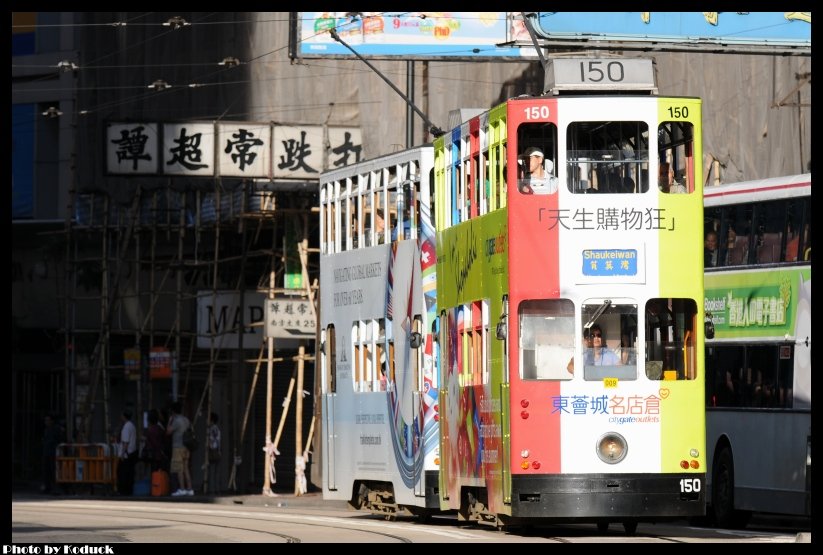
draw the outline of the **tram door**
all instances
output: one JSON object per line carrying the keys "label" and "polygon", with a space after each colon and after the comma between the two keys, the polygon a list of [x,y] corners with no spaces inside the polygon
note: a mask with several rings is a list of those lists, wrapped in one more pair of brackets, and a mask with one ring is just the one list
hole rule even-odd
{"label": "tram door", "polygon": [[414,351],[414,355],[412,359],[414,367],[414,377],[415,389],[413,393],[413,403],[412,407],[417,419],[417,424],[413,432],[417,437],[419,445],[415,453],[414,466],[415,470],[414,495],[420,497],[425,497],[425,475],[424,466],[426,449],[425,442],[425,426],[422,393],[424,389],[422,368],[424,351],[422,343],[423,331],[422,320],[420,316],[416,315],[412,323],[411,346]]}
{"label": "tram door", "polygon": [[326,335],[322,343],[323,347],[322,355],[324,378],[323,383],[324,387],[323,404],[325,439],[325,450],[324,457],[326,465],[325,470],[327,486],[329,490],[336,490],[335,463],[335,430],[334,426],[335,414],[336,380],[336,342],[334,325],[330,324],[322,333]]}

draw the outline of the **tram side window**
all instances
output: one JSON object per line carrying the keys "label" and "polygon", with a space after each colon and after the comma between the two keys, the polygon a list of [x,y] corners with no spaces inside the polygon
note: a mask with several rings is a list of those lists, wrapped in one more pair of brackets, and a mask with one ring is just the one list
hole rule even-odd
{"label": "tram side window", "polygon": [[659,160],[658,187],[660,191],[671,194],[684,193],[691,193],[694,189],[694,161],[693,152],[694,142],[693,125],[686,121],[662,122],[658,129],[658,150]]}
{"label": "tram side window", "polygon": [[498,161],[499,177],[498,186],[496,192],[498,196],[497,207],[505,207],[507,200],[507,180],[508,176],[507,159],[507,144],[505,141],[502,145],[502,152],[498,152]]}
{"label": "tram side window", "polygon": [[354,370],[353,375],[355,391],[364,392],[372,391],[375,378],[375,346],[376,332],[372,331],[375,326],[373,320],[356,322],[353,324],[352,333]]}
{"label": "tram side window", "polygon": [[[424,237],[423,231],[428,225],[435,226],[436,203],[435,180],[435,171],[433,167],[429,172],[428,185],[428,190],[426,194],[428,195],[428,212],[418,209],[418,237]],[[420,194],[423,195],[425,191],[424,187],[419,186]],[[426,205],[426,198],[420,199],[422,205]]]}
{"label": "tram side window", "polygon": [[648,144],[649,134],[648,125],[641,121],[600,121],[598,122],[572,122],[567,129],[567,154],[566,173],[568,190],[573,193],[588,194],[595,193],[630,194],[646,192],[648,188],[649,148]]}
{"label": "tram side window", "polygon": [[697,303],[692,299],[668,298],[655,298],[648,301],[645,308],[646,326],[645,370],[648,378],[654,380],[694,380],[697,374],[696,337]]}
{"label": "tram side window", "polygon": [[488,301],[477,301],[456,308],[456,314],[459,348],[461,352],[458,354],[461,370],[460,385],[465,386],[482,385],[488,382],[488,357],[486,351],[488,344]]}
{"label": "tram side window", "polygon": [[388,236],[387,241],[394,241],[402,232],[399,228],[399,218],[398,211],[400,207],[400,203],[398,197],[398,172],[396,167],[391,167],[387,182],[388,218],[386,222]]}
{"label": "tram side window", "polygon": [[391,321],[388,321],[388,331],[385,319],[380,318],[377,323],[378,327],[378,333],[375,347],[376,353],[376,364],[379,369],[376,378],[375,390],[386,391],[388,386],[389,366],[390,366],[388,353],[386,351],[386,346],[391,339]]}
{"label": "tram side window", "polygon": [[357,192],[356,186],[350,199],[351,203],[351,227],[350,231],[351,239],[351,248],[356,249],[360,244],[360,228],[362,227],[361,210],[361,205],[362,197]]}
{"label": "tram side window", "polygon": [[324,337],[322,338],[324,347],[322,352],[325,371],[325,375],[326,393],[332,393],[336,392],[336,344],[335,327],[331,323],[326,330],[322,330]]}
{"label": "tram side window", "polygon": [[479,202],[479,214],[482,215],[486,214],[489,210],[489,200],[491,192],[491,183],[489,173],[489,167],[488,150],[483,150],[480,154],[480,160],[478,164],[478,188],[480,201]]}
{"label": "tram side window", "polygon": [[340,250],[345,251],[350,249],[348,241],[351,235],[351,231],[353,227],[352,214],[352,204],[350,195],[348,190],[347,190],[344,197],[340,199],[341,222],[340,227]]}
{"label": "tram side window", "polygon": [[569,359],[574,356],[575,346],[574,321],[574,303],[567,299],[550,300],[527,300],[520,303],[518,310],[520,336],[519,341],[521,379],[552,380],[569,380],[574,377],[567,368]]}
{"label": "tram side window", "polygon": [[555,165],[557,161],[557,126],[552,122],[522,123],[517,131],[518,149],[517,185],[520,192],[524,194],[549,194],[557,191],[557,169]]}

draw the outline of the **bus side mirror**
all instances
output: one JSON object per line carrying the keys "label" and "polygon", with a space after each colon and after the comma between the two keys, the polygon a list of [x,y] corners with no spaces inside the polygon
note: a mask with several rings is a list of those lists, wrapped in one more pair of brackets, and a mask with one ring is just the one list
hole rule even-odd
{"label": "bus side mirror", "polygon": [[714,325],[712,319],[712,314],[709,312],[707,312],[705,318],[704,327],[705,337],[708,339],[713,339],[715,335],[715,330]]}

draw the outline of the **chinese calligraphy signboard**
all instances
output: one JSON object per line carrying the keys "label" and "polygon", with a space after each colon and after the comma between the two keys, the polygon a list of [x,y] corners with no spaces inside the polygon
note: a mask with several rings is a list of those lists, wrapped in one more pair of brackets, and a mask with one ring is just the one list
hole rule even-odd
{"label": "chinese calligraphy signboard", "polygon": [[158,161],[159,138],[158,136],[158,124],[142,123],[135,124],[112,124],[107,128],[106,151],[107,167],[110,172],[136,175],[155,174],[159,172]]}
{"label": "chinese calligraphy signboard", "polygon": [[275,299],[266,299],[266,336],[277,338],[314,338],[316,333],[315,319],[311,310],[310,301],[306,299],[296,299],[280,297]]}
{"label": "chinese calligraphy signboard", "polygon": [[108,173],[122,175],[143,175],[218,176],[269,179],[316,179],[325,169],[333,169],[363,160],[362,135],[359,128],[300,125],[275,125],[267,123],[241,122],[199,122],[171,123],[140,122],[136,123],[108,123],[105,147]]}
{"label": "chinese calligraphy signboard", "polygon": [[238,349],[241,343],[240,337],[242,332],[242,344],[244,349],[256,349],[269,334],[274,338],[314,339],[316,332],[315,318],[312,313],[310,302],[299,297],[281,297],[270,301],[264,292],[251,290],[244,293],[242,309],[239,292],[232,291],[199,291],[197,295],[197,347],[207,349],[211,347],[213,340],[215,348],[230,349]]}

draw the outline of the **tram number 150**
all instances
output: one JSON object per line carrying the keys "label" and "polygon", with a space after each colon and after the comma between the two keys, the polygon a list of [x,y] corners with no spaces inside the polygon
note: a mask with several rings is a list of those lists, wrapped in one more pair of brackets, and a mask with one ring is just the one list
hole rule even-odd
{"label": "tram number 150", "polygon": [[620,82],[624,80],[625,74],[624,68],[622,63],[617,61],[611,61],[607,63],[602,61],[593,60],[587,62],[581,61],[579,65],[581,82],[587,82],[599,83],[606,79],[611,82]]}
{"label": "tram number 150", "polygon": [[696,493],[701,491],[701,483],[700,479],[696,478],[688,478],[680,480],[680,489],[681,493]]}

